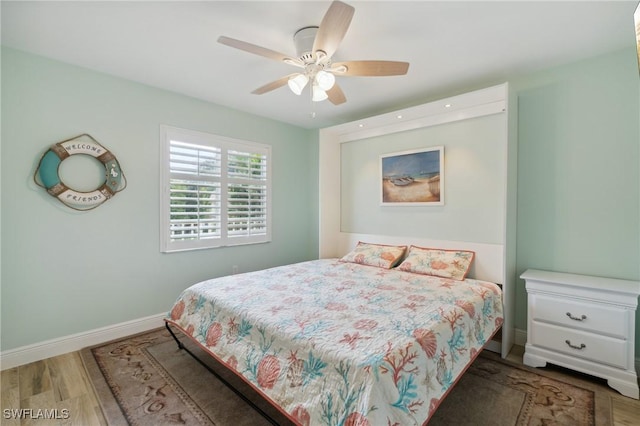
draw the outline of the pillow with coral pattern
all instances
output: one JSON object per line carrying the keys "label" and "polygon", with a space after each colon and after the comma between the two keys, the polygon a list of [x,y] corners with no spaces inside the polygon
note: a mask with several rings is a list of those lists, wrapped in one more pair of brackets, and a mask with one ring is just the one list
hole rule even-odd
{"label": "pillow with coral pattern", "polygon": [[389,269],[396,265],[405,253],[407,246],[397,246],[367,243],[363,242],[358,242],[355,249],[340,259],[340,261],[361,264]]}
{"label": "pillow with coral pattern", "polygon": [[447,278],[451,278],[457,280],[464,280],[469,270],[476,252],[463,250],[452,250],[416,247],[412,245],[409,249],[409,253],[397,269],[404,271]]}

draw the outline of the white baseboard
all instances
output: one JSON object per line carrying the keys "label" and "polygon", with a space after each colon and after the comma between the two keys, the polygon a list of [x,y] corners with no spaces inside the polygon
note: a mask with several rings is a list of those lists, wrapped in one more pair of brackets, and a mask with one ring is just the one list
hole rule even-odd
{"label": "white baseboard", "polygon": [[[525,345],[527,341],[527,330],[515,329],[515,343],[516,345],[525,346]],[[635,363],[635,369],[636,373],[640,376],[640,358],[636,356],[635,360],[634,365]]]}
{"label": "white baseboard", "polygon": [[163,319],[167,313],[162,313],[146,317],[62,337],[5,351],[0,352],[0,370],[7,369],[82,349],[86,347],[95,345],[130,335],[154,329],[163,326]]}
{"label": "white baseboard", "polygon": [[527,330],[515,329],[515,344],[524,347],[526,343],[527,339]]}

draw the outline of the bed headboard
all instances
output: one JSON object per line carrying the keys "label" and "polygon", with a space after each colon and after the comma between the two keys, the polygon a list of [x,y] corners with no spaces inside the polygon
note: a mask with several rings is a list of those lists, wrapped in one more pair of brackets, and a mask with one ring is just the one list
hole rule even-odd
{"label": "bed headboard", "polygon": [[422,247],[432,248],[468,250],[476,252],[468,277],[501,284],[504,283],[504,245],[469,242],[440,240],[411,237],[387,236],[383,235],[348,233],[340,232],[339,251],[335,257],[341,257],[353,249],[359,241],[371,243],[394,245],[414,245]]}

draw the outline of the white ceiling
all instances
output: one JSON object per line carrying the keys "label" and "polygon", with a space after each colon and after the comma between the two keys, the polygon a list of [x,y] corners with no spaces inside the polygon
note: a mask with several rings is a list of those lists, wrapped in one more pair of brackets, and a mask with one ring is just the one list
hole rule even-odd
{"label": "white ceiling", "polygon": [[256,88],[297,70],[291,66],[228,47],[215,42],[221,34],[287,54],[295,55],[292,36],[301,27],[319,24],[331,2],[327,1],[160,1],[104,1],[15,1],[1,1],[2,44],[62,61],[307,128],[320,128],[406,107],[460,92],[506,81],[511,76],[571,62],[635,45],[633,13],[639,1],[503,1],[345,1],[355,7],[355,13],[348,32],[333,60],[381,59],[411,62],[407,76],[381,77],[338,77],[348,102],[337,107],[327,101],[312,104],[307,93],[296,97],[286,86],[263,95],[249,94]]}

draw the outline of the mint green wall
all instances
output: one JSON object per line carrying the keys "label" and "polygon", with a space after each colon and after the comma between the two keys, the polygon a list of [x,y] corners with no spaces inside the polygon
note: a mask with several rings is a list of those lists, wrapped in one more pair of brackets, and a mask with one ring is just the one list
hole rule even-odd
{"label": "mint green wall", "polygon": [[[518,199],[517,228],[517,275],[530,268],[634,280],[640,280],[640,83],[637,58],[634,49],[626,49],[585,61],[532,74],[510,81],[510,88],[518,97]],[[516,328],[526,329],[526,295],[523,282],[519,279]],[[640,312],[636,327],[636,357],[640,357]]]}
{"label": "mint green wall", "polygon": [[[318,209],[318,143],[317,132],[299,128],[18,51],[2,48],[2,120],[1,197],[2,209],[1,296],[2,350],[9,349],[160,313],[167,310],[182,289],[199,280],[232,273],[232,265],[238,265],[241,272],[317,257]],[[273,243],[168,254],[159,252],[159,124],[165,124],[270,144],[273,154]],[[32,177],[41,155],[52,143],[88,132],[116,155],[127,177],[129,187],[96,209],[82,214],[68,209],[33,183]]]}

